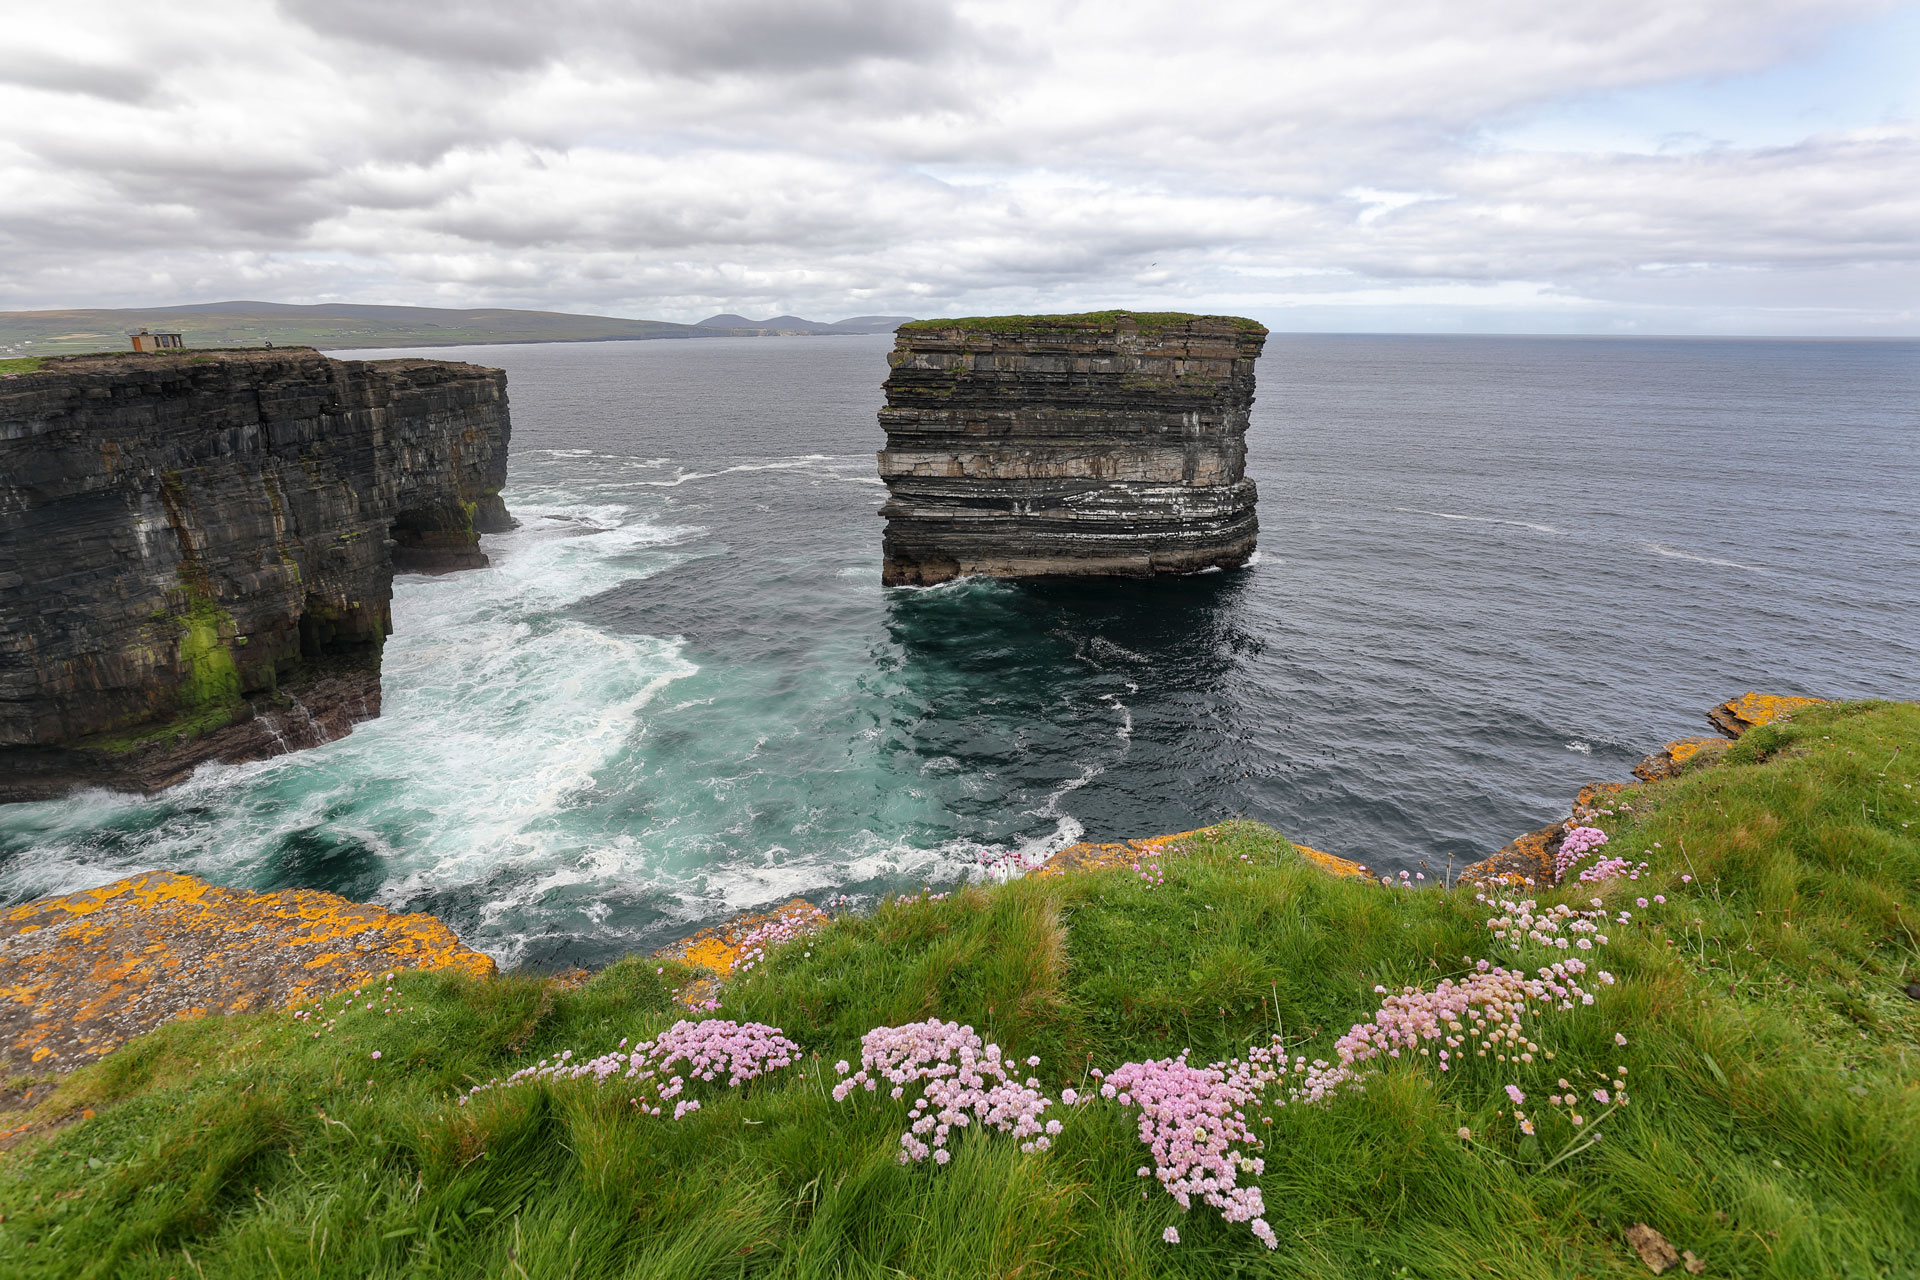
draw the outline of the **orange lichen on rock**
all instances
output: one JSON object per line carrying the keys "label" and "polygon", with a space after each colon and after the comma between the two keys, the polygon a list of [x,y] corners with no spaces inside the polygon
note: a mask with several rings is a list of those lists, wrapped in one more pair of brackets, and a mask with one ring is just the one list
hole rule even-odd
{"label": "orange lichen on rock", "polygon": [[400,914],[321,891],[297,889],[268,893],[223,888],[193,876],[152,871],[84,892],[42,899],[0,913],[0,1050],[15,1069],[67,1070],[96,1059],[127,1039],[175,1018],[285,1006],[371,982],[390,970],[451,969],[486,978],[496,973],[492,959],[465,946],[442,922],[427,914]]}
{"label": "orange lichen on rock", "polygon": [[770,912],[744,913],[654,952],[654,958],[671,960],[708,969],[723,977],[730,975],[740,961],[743,945],[751,940],[750,936],[766,926],[784,924],[797,933],[814,932],[830,920],[824,911],[804,899],[796,898]]}
{"label": "orange lichen on rock", "polygon": [[1295,842],[1292,846],[1302,857],[1320,869],[1336,877],[1366,879],[1372,879],[1372,873],[1364,864],[1324,852]]}
{"label": "orange lichen on rock", "polygon": [[1729,743],[1729,739],[1718,737],[1693,737],[1670,742],[1659,752],[1648,756],[1631,770],[1635,776],[1645,781],[1651,781],[1675,775],[1690,760],[1716,754],[1725,750]]}
{"label": "orange lichen on rock", "polygon": [[1749,729],[1780,720],[1807,706],[1822,705],[1825,700],[1817,698],[1764,694],[1751,691],[1713,708],[1707,714],[1707,719],[1730,738],[1738,738]]}

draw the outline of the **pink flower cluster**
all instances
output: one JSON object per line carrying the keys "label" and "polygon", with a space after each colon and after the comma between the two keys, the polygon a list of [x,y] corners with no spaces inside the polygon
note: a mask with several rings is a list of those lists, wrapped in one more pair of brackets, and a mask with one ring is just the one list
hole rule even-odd
{"label": "pink flower cluster", "polygon": [[1645,861],[1635,865],[1620,857],[1610,857],[1597,862],[1594,866],[1582,870],[1578,878],[1581,882],[1600,883],[1623,876],[1635,882],[1648,865]]}
{"label": "pink flower cluster", "polygon": [[1608,836],[1603,830],[1588,826],[1577,826],[1567,831],[1555,856],[1554,865],[1554,877],[1556,882],[1562,880],[1570,868],[1582,860],[1590,853],[1608,842]]}
{"label": "pink flower cluster", "polygon": [[977,861],[988,877],[1002,882],[1020,877],[1046,863],[1052,855],[1048,852],[1037,849],[1000,849],[982,848],[977,855]]}
{"label": "pink flower cluster", "polygon": [[1607,944],[1607,936],[1598,932],[1606,919],[1606,912],[1599,899],[1592,900],[1593,910],[1578,910],[1564,903],[1542,910],[1533,899],[1516,902],[1490,899],[1483,894],[1476,896],[1479,901],[1496,907],[1502,914],[1485,921],[1495,938],[1507,941],[1512,950],[1518,951],[1528,942],[1561,950],[1572,948],[1585,951]]}
{"label": "pink flower cluster", "polygon": [[654,1040],[641,1042],[627,1050],[625,1039],[617,1051],[590,1060],[575,1062],[571,1049],[500,1079],[475,1086],[457,1100],[462,1107],[479,1092],[542,1080],[551,1081],[588,1079],[602,1084],[617,1074],[633,1083],[637,1096],[651,1091],[654,1099],[636,1096],[630,1100],[646,1114],[660,1115],[667,1101],[675,1101],[674,1120],[701,1109],[699,1100],[682,1098],[689,1078],[710,1083],[724,1076],[728,1087],[735,1088],[798,1061],[802,1050],[778,1029],[757,1023],[737,1024],[728,1020],[680,1021],[673,1025]]}
{"label": "pink flower cluster", "polygon": [[[753,927],[739,941],[734,972],[742,976],[764,961],[768,953],[773,947],[817,932],[821,925],[820,917],[796,914],[792,916],[777,916]],[[709,1007],[719,1008],[717,1001]]]}
{"label": "pink flower cluster", "polygon": [[1103,1078],[1100,1095],[1139,1109],[1139,1137],[1154,1156],[1154,1169],[1140,1168],[1139,1176],[1153,1175],[1185,1211],[1197,1195],[1230,1222],[1249,1222],[1252,1231],[1271,1249],[1277,1247],[1277,1237],[1264,1219],[1263,1193],[1257,1185],[1240,1186],[1239,1174],[1261,1175],[1265,1162],[1240,1148],[1260,1146],[1246,1121],[1245,1111],[1257,1102],[1263,1074],[1246,1063],[1218,1063],[1202,1068],[1189,1064],[1184,1053],[1174,1058],[1126,1064]]}
{"label": "pink flower cluster", "polygon": [[909,1130],[901,1135],[901,1164],[932,1158],[940,1165],[951,1159],[948,1144],[952,1131],[977,1124],[1020,1138],[1022,1152],[1045,1151],[1062,1128],[1059,1121],[1039,1119],[1051,1102],[1040,1092],[1038,1079],[1017,1079],[997,1044],[985,1044],[970,1026],[930,1020],[901,1026],[874,1028],[862,1037],[861,1068],[849,1076],[850,1064],[843,1060],[836,1065],[836,1072],[847,1077],[834,1085],[833,1098],[842,1102],[858,1087],[874,1093],[882,1079],[890,1084],[890,1096],[898,1101],[915,1086],[920,1092],[911,1105]]}
{"label": "pink flower cluster", "polygon": [[1165,874],[1160,862],[1160,854],[1157,849],[1130,864],[1138,877],[1151,888],[1165,883]]}
{"label": "pink flower cluster", "polygon": [[[1370,1023],[1357,1023],[1334,1044],[1338,1066],[1317,1063],[1306,1075],[1302,1096],[1316,1102],[1338,1087],[1359,1078],[1356,1066],[1382,1058],[1400,1058],[1404,1053],[1434,1058],[1443,1073],[1470,1056],[1531,1065],[1542,1051],[1523,1021],[1529,1005],[1567,1009],[1592,1004],[1595,997],[1580,984],[1588,965],[1573,956],[1537,970],[1535,978],[1479,960],[1476,973],[1459,982],[1447,978],[1431,991],[1410,987],[1386,998]],[[1428,1042],[1441,1041],[1437,1054]]]}

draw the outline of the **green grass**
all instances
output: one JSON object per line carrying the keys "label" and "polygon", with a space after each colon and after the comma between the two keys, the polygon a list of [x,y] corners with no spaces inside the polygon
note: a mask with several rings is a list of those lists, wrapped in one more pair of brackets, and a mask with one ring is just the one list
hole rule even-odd
{"label": "green grass", "polygon": [[43,364],[43,358],[39,357],[0,358],[0,374],[18,374],[34,372]]}
{"label": "green grass", "polygon": [[956,330],[972,332],[1012,333],[1072,329],[1114,331],[1122,318],[1131,320],[1141,333],[1151,333],[1202,319],[1226,323],[1239,330],[1266,334],[1266,328],[1254,320],[1228,316],[1202,316],[1190,313],[1158,313],[1110,310],[1095,312],[1059,315],[1017,315],[917,320],[901,325],[900,332]]}
{"label": "green grass", "polygon": [[[1235,822],[1164,861],[1166,884],[1150,888],[1124,869],[890,903],[786,949],[726,991],[724,1015],[779,1024],[809,1051],[803,1067],[728,1095],[682,1123],[634,1116],[621,1090],[576,1083],[498,1090],[461,1109],[454,1092],[560,1049],[594,1054],[669,1025],[682,970],[629,959],[574,989],[532,978],[402,977],[403,1015],[358,1011],[321,1038],[283,1012],[173,1025],[68,1078],[33,1116],[75,1120],[0,1157],[0,1274],[11,1276],[770,1276],[1619,1277],[1647,1275],[1621,1234],[1643,1220],[1708,1261],[1708,1276],[1904,1277],[1920,1269],[1920,1008],[1900,987],[1920,977],[1920,706],[1850,703],[1751,733],[1717,764],[1621,796],[1608,849],[1651,864],[1640,880],[1556,895],[1634,912],[1595,961],[1620,977],[1593,1008],[1542,1016],[1534,1035],[1557,1059],[1517,1071],[1471,1061],[1448,1077],[1411,1058],[1375,1077],[1363,1096],[1276,1112],[1262,1185],[1281,1249],[1270,1255],[1244,1229],[1142,1192],[1133,1170],[1147,1159],[1127,1115],[1108,1103],[1075,1109],[1053,1151],[1029,1157],[1004,1138],[966,1136],[946,1169],[894,1162],[903,1108],[882,1096],[831,1101],[832,1066],[868,1027],[937,1015],[967,1021],[1020,1057],[1036,1053],[1049,1091],[1144,1054],[1224,1055],[1279,1031],[1311,1058],[1378,1005],[1374,985],[1432,984],[1497,951],[1471,891],[1398,892],[1320,876],[1269,829]],[[1628,1066],[1634,1103],[1604,1121],[1604,1142],[1554,1164],[1576,1137],[1565,1120],[1521,1139],[1498,1091],[1511,1078],[1542,1094],[1555,1076],[1608,1071]],[[1158,1239],[1176,1221],[1183,1244]]]}

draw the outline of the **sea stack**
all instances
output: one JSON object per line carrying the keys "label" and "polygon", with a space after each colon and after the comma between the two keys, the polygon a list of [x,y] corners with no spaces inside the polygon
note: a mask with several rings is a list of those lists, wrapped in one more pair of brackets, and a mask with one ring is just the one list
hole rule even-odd
{"label": "sea stack", "polygon": [[888,435],[878,468],[886,487],[883,581],[889,585],[930,585],[969,574],[1011,578],[1069,575],[1146,576],[1238,567],[1252,557],[1257,541],[1256,489],[1245,475],[1245,437],[1254,391],[1254,368],[1268,331],[1250,319],[1176,313],[1097,312],[1077,315],[988,317],[915,321],[899,328],[879,421]]}
{"label": "sea stack", "polygon": [[337,738],[380,710],[380,668],[395,569],[435,572],[486,565],[477,535],[512,527],[501,498],[510,429],[503,371],[432,360],[337,361],[305,348],[64,357],[0,379],[0,801],[46,798],[86,784],[150,791],[179,780],[204,761],[257,759]]}

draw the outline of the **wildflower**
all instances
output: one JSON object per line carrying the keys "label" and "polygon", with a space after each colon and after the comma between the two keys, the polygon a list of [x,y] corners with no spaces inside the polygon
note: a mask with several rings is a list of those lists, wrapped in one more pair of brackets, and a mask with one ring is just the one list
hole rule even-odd
{"label": "wildflower", "polygon": [[1595,1089],[1592,1094],[1593,1099],[1602,1105],[1608,1105],[1610,1098],[1608,1091],[1604,1089]]}
{"label": "wildflower", "polygon": [[1617,1046],[1623,1046],[1627,1044],[1627,1039],[1623,1033],[1615,1032],[1614,1040]]}
{"label": "wildflower", "polygon": [[1180,1237],[1176,1228],[1170,1225],[1163,1231],[1162,1238],[1166,1243],[1172,1244],[1176,1244],[1180,1243]]}
{"label": "wildflower", "polygon": [[1525,1095],[1515,1084],[1509,1084],[1505,1086],[1505,1091],[1508,1097],[1517,1105],[1525,1103]]}
{"label": "wildflower", "polygon": [[1665,904],[1666,900],[1664,895],[1656,895],[1653,900],[1657,904]]}
{"label": "wildflower", "polygon": [[1470,1140],[1472,1135],[1470,1127],[1462,1126],[1457,1131],[1457,1137],[1463,1141]]}
{"label": "wildflower", "polygon": [[1064,1105],[1071,1106],[1076,1105],[1079,1100],[1079,1096],[1075,1090],[1071,1088],[1067,1088],[1062,1091],[1061,1100]]}
{"label": "wildflower", "polygon": [[1534,1126],[1530,1120],[1522,1117],[1519,1122],[1519,1127],[1522,1133],[1531,1137],[1535,1132]]}
{"label": "wildflower", "polygon": [[381,1059],[382,1055],[379,1049],[371,1052],[371,1059],[377,1061]]}
{"label": "wildflower", "polygon": [[1649,907],[1649,900],[1644,897],[1636,898],[1636,905],[1643,909]]}

